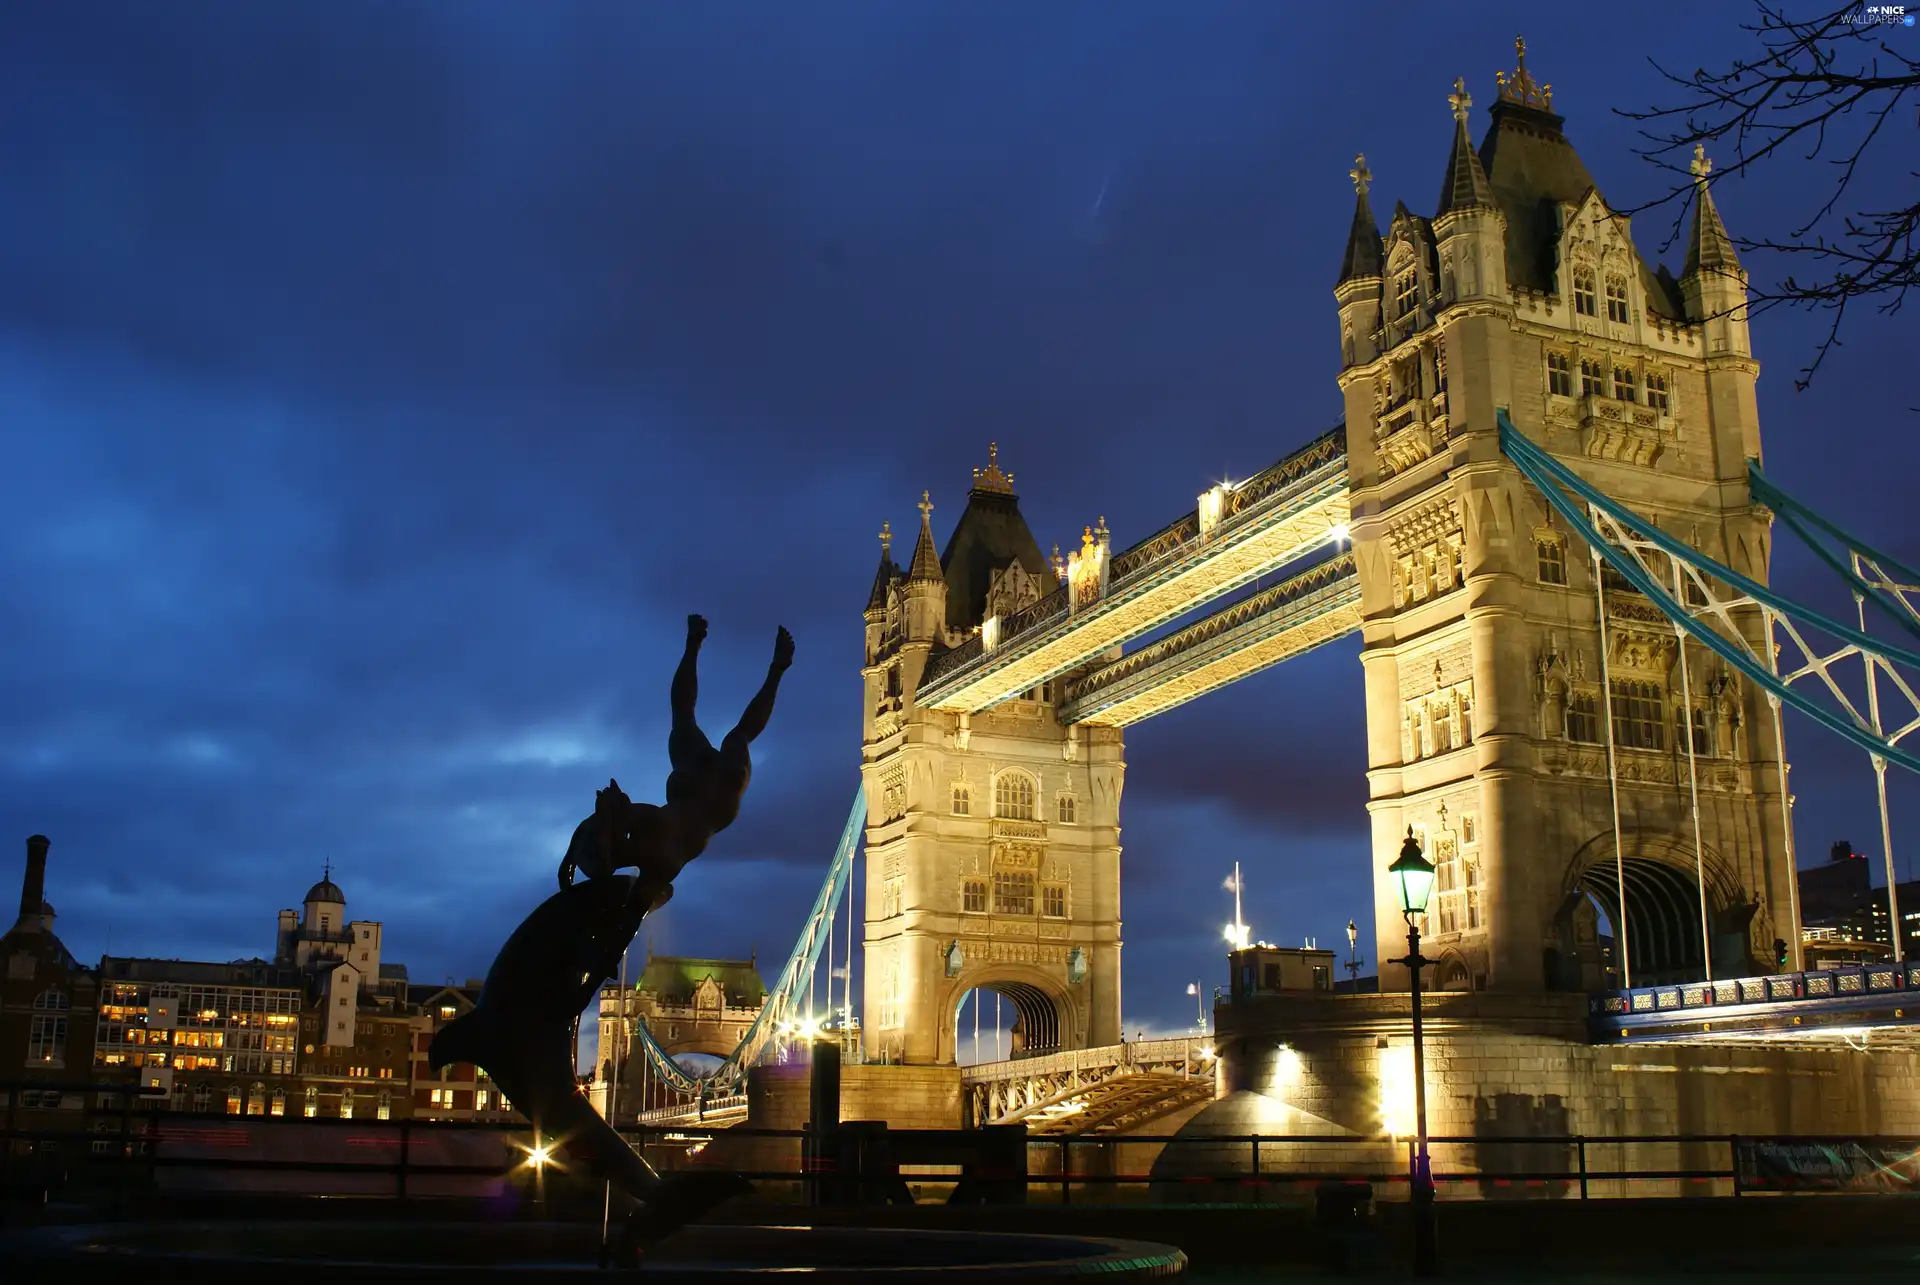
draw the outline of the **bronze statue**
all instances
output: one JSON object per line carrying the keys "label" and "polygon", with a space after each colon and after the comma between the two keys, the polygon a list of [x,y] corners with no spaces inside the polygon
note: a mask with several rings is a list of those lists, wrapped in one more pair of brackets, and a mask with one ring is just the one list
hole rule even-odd
{"label": "bronze statue", "polygon": [[[662,1177],[594,1110],[576,1081],[575,1021],[617,967],[645,915],[671,898],[674,878],[736,816],[751,772],[747,746],[768,724],[780,677],[793,661],[793,638],[781,628],[767,679],[736,727],[715,750],[694,720],[695,661],[707,622],[689,617],[687,648],[673,682],[672,765],[665,806],[634,804],[614,782],[597,794],[595,813],[578,827],[561,871],[561,889],[533,911],[504,943],[485,980],[478,1006],[437,1033],[428,1052],[433,1069],[461,1061],[484,1068],[510,1103],[532,1123],[539,1139],[640,1202],[627,1223],[619,1258],[630,1266],[644,1248],[750,1186],[736,1175],[705,1170]],[[575,866],[589,875],[580,885],[571,881]],[[624,865],[638,868],[638,875],[615,875]]]}
{"label": "bronze statue", "polygon": [[793,639],[784,626],[778,630],[768,677],[717,750],[696,722],[697,655],[707,633],[707,620],[695,614],[688,618],[687,641],[670,690],[672,717],[669,745],[671,772],[666,787],[667,806],[631,802],[615,781],[597,794],[595,812],[578,826],[557,874],[561,889],[571,886],[576,870],[590,878],[604,877],[623,867],[639,867],[645,876],[658,870],[669,882],[677,870],[704,850],[711,837],[737,819],[740,803],[751,777],[750,744],[768,725],[781,677],[793,662]]}

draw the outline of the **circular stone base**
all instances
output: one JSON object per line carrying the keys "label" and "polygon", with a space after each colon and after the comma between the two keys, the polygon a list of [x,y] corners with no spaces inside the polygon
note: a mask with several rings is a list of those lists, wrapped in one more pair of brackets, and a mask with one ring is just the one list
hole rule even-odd
{"label": "circular stone base", "polygon": [[[151,1281],[191,1280],[196,1285],[322,1285],[378,1285],[442,1281],[533,1282],[599,1272],[600,1228],[558,1223],[381,1223],[315,1222],[260,1223],[180,1222],[42,1228],[0,1237],[0,1258],[28,1270],[24,1279],[54,1280],[61,1269],[107,1267],[117,1279]],[[1186,1255],[1169,1246],[1085,1237],[911,1230],[707,1225],[688,1228],[652,1250],[638,1272],[613,1274],[671,1285],[732,1281],[763,1273],[805,1271],[810,1282],[930,1282],[962,1278],[1002,1283],[1053,1281],[1096,1274],[1104,1282],[1177,1279],[1185,1274]]]}

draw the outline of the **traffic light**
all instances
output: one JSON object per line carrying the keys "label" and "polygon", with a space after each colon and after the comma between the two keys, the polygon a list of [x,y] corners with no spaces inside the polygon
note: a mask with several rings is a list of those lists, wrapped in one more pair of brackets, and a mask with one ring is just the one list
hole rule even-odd
{"label": "traffic light", "polygon": [[1789,966],[1789,952],[1787,943],[1784,939],[1776,938],[1773,943],[1777,967],[1783,971]]}

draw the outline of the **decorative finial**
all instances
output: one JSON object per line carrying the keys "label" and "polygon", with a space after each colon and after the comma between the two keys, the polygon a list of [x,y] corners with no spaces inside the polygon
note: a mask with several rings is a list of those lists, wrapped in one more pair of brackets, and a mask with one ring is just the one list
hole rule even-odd
{"label": "decorative finial", "polygon": [[1712,170],[1712,161],[1706,157],[1704,144],[1696,143],[1690,165],[1690,171],[1697,181],[1705,181]]}
{"label": "decorative finial", "polygon": [[1371,173],[1366,164],[1364,154],[1356,154],[1354,168],[1350,170],[1350,177],[1353,181],[1357,196],[1364,198],[1369,193],[1371,182]]}
{"label": "decorative finial", "polygon": [[890,556],[892,537],[890,522],[884,522],[879,537],[884,557]]}
{"label": "decorative finial", "polygon": [[1502,100],[1544,110],[1551,110],[1551,85],[1537,85],[1526,68],[1525,61],[1526,46],[1524,37],[1517,36],[1515,40],[1517,70],[1510,76],[1504,73],[1496,73],[1496,80],[1500,87],[1500,96]]}
{"label": "decorative finial", "polygon": [[930,525],[930,516],[935,507],[930,500],[930,491],[923,490],[923,498],[918,507],[923,517],[923,525]]}
{"label": "decorative finial", "polygon": [[1443,801],[1439,804],[1438,813],[1439,828],[1443,831],[1446,829],[1448,811],[1445,802]]}
{"label": "decorative finial", "polygon": [[1463,77],[1457,77],[1453,85],[1454,92],[1449,96],[1449,101],[1455,120],[1463,124],[1467,122],[1472,102]]}
{"label": "decorative finial", "polygon": [[1067,579],[1067,570],[1066,561],[1060,553],[1059,546],[1056,542],[1053,546],[1052,555],[1050,561],[1057,579],[1063,580]]}
{"label": "decorative finial", "polygon": [[974,490],[1004,494],[1012,494],[1014,475],[1002,471],[997,462],[997,442],[989,442],[989,463],[985,469],[977,468],[972,470]]}
{"label": "decorative finial", "polygon": [[1083,558],[1090,556],[1096,544],[1091,525],[1083,528]]}
{"label": "decorative finial", "polygon": [[1094,535],[1103,546],[1108,542],[1110,533],[1105,523],[1104,516],[1100,516],[1097,521],[1094,531]]}
{"label": "decorative finial", "polygon": [[330,882],[330,877],[331,865],[329,856],[325,861],[323,865],[323,882]]}

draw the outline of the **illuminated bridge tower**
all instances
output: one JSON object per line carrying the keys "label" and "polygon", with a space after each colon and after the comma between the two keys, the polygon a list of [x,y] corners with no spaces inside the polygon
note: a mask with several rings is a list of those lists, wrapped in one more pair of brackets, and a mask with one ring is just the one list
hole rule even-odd
{"label": "illuminated bridge tower", "polygon": [[[1112,1044],[1120,1038],[1119,814],[1123,741],[1119,728],[1063,727],[1057,715],[1060,679],[974,716],[919,707],[915,696],[930,662],[1061,589],[1062,568],[1048,564],[1019,511],[1012,481],[989,453],[942,555],[935,555],[930,498],[923,496],[919,534],[905,572],[892,561],[888,534],[865,614],[863,773],[867,802],[863,1032],[867,1059],[946,1065],[956,1061],[956,1012],[967,991],[981,987],[1006,997],[1017,1014],[1016,1049],[1029,1053]],[[1078,575],[1097,567],[1104,557],[1104,531],[1073,560]]]}
{"label": "illuminated bridge tower", "polygon": [[[1772,712],[1764,698],[1695,644],[1681,658],[1674,627],[1647,600],[1595,566],[1500,452],[1495,410],[1506,407],[1516,428],[1605,491],[1691,545],[1765,582],[1770,518],[1749,501],[1745,461],[1760,454],[1744,276],[1702,180],[1683,275],[1650,270],[1599,192],[1523,61],[1505,77],[1479,150],[1469,144],[1466,87],[1455,82],[1453,135],[1437,211],[1426,219],[1397,204],[1383,238],[1370,209],[1364,159],[1355,166],[1357,206],[1337,293],[1354,533],[1361,577],[1378,960],[1404,955],[1404,927],[1383,870],[1410,825],[1440,868],[1424,942],[1439,986],[1516,992],[1597,988],[1618,977],[1622,951],[1601,928],[1626,922],[1625,950],[1634,985],[1702,977],[1704,936],[1716,978],[1745,974],[1796,935]],[[1405,970],[1387,968],[1385,984],[1405,988]],[[1615,860],[1615,782],[1621,861]]]}

